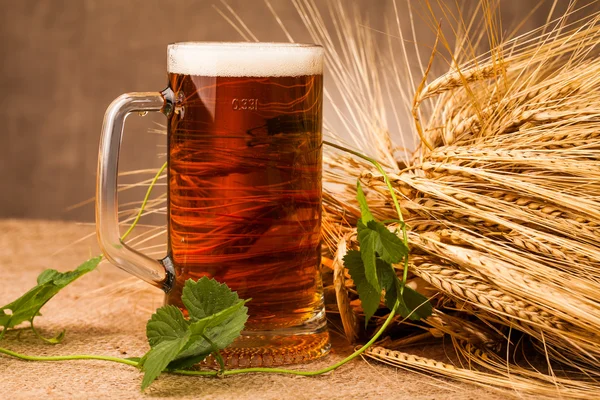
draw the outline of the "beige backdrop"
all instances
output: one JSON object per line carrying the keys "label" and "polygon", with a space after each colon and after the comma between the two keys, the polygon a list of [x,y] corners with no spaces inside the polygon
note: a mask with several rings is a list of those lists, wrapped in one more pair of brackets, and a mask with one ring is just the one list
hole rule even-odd
{"label": "beige backdrop", "polygon": [[[94,193],[98,139],[105,107],[122,92],[161,90],[165,84],[166,45],[171,42],[197,40],[241,40],[240,36],[213,7],[226,8],[220,1],[206,0],[126,0],[0,0],[0,42],[2,58],[0,81],[2,92],[0,111],[1,130],[0,137],[0,217],[9,217],[93,220],[93,209],[90,205],[67,212],[69,206],[92,197]],[[163,120],[161,116],[130,118],[127,125],[120,170],[155,167],[163,163],[157,154],[164,153],[165,137],[147,131]],[[235,10],[262,41],[284,41],[285,37],[263,1],[229,0],[228,4]],[[311,41],[290,0],[270,0],[280,17],[298,41]],[[532,0],[503,0],[502,5],[503,25],[509,28],[524,17],[539,2]],[[393,15],[392,2],[383,0],[358,1],[361,12],[369,16],[373,28],[383,29],[384,16]],[[550,4],[546,4],[525,23],[524,30],[543,23]],[[399,0],[400,17],[408,22],[405,0]],[[424,23],[419,29],[426,41],[434,37]],[[321,8],[327,0],[316,0]],[[476,1],[464,1],[470,7]]]}

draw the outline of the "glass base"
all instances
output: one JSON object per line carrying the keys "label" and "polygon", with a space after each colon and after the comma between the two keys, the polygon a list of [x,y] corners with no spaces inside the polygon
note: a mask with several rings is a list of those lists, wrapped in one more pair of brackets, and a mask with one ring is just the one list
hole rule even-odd
{"label": "glass base", "polygon": [[[229,347],[221,351],[226,368],[268,367],[303,363],[317,359],[327,354],[330,348],[329,335],[326,326],[319,330],[310,333],[292,334],[285,334],[285,330],[271,331],[246,331]],[[205,361],[206,365],[217,366],[216,360],[211,356]]]}

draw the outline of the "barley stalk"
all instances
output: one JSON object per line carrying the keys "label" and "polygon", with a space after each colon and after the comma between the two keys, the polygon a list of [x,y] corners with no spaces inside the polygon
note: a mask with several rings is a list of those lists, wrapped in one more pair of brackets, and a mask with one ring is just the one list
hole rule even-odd
{"label": "barley stalk", "polygon": [[[481,346],[496,351],[500,349],[503,338],[498,333],[486,328],[480,324],[468,321],[463,318],[455,317],[444,313],[436,309],[432,315],[425,320],[425,322],[441,332],[459,338],[475,345]],[[429,283],[434,283],[429,281]]]}
{"label": "barley stalk", "polygon": [[346,285],[345,270],[343,263],[343,258],[346,253],[346,244],[348,237],[346,236],[339,241],[334,260],[334,285],[338,307],[340,314],[346,338],[350,343],[354,343],[359,331],[358,319],[350,304],[350,301]]}
{"label": "barley stalk", "polygon": [[423,260],[412,266],[416,274],[431,284],[461,301],[465,301],[495,313],[496,312],[509,317],[539,326],[548,327],[555,329],[564,329],[568,324],[536,306],[521,300],[517,300],[512,296],[501,291],[491,284],[472,274],[453,268],[429,262]]}
{"label": "barley stalk", "polygon": [[[542,280],[545,276],[539,277],[533,268],[523,268],[513,263],[514,259],[505,251],[506,258],[500,259],[496,255],[459,246],[451,245],[411,235],[411,241],[418,247],[431,253],[449,260],[460,265],[472,273],[503,287],[510,293],[514,293],[536,302],[541,306],[547,307],[554,313],[559,316],[580,318],[580,324],[587,323],[589,327],[600,326],[600,310],[593,299],[587,299],[573,296],[568,287],[563,287],[565,282],[550,276],[550,280]],[[543,294],[549,298],[544,302],[540,301],[540,294]]]}
{"label": "barley stalk", "polygon": [[[459,304],[465,302],[470,306],[463,310],[468,310],[479,318],[499,323],[524,331],[537,338],[542,339],[540,332],[546,332],[546,340],[553,344],[558,344],[564,347],[574,347],[595,357],[600,355],[600,349],[596,346],[600,338],[573,324],[567,319],[561,319],[555,315],[551,311],[545,310],[533,303],[515,297],[503,291],[502,286],[493,284],[469,273],[451,266],[443,265],[430,257],[419,258],[417,263],[412,265],[416,274],[455,299]],[[467,340],[471,343],[477,345],[479,341]]]}
{"label": "barley stalk", "polygon": [[[495,368],[492,373],[478,371],[471,368],[459,368],[450,364],[404,352],[392,350],[377,346],[367,350],[365,354],[369,357],[397,367],[414,369],[427,373],[432,373],[490,388],[503,388],[548,397],[554,397],[558,394],[572,398],[588,400],[595,399],[596,394],[594,385],[576,381],[557,378],[554,384],[534,379],[530,377],[523,378],[519,375],[520,369],[508,374],[505,369]],[[483,357],[488,353],[478,352],[478,359],[488,359]]]}

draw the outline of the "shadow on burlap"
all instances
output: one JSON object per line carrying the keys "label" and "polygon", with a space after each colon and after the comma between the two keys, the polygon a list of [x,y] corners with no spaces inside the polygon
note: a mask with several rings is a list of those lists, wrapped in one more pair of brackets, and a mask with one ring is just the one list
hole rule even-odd
{"label": "shadow on burlap", "polygon": [[[125,399],[152,398],[282,399],[352,399],[356,398],[425,399],[500,399],[506,397],[481,388],[423,375],[386,366],[373,361],[358,359],[325,376],[308,378],[289,376],[257,374],[219,378],[184,377],[164,374],[143,394],[139,390],[142,376],[140,372],[129,366],[98,361],[26,362],[0,355],[0,399],[71,399],[104,398]],[[111,265],[103,262],[99,268],[72,284],[46,305],[36,325],[43,335],[52,336],[66,328],[66,337],[60,345],[44,344],[28,330],[8,333],[0,345],[15,351],[34,355],[95,354],[122,357],[140,356],[146,352],[145,323],[152,313],[162,302],[162,292],[145,286]],[[0,270],[3,279],[0,294],[0,304],[7,304],[33,286],[38,274],[45,268],[72,269],[88,258],[99,253],[94,236],[69,246],[86,235],[93,233],[93,227],[60,222],[0,220],[0,246],[4,252]],[[333,352],[324,359],[297,368],[310,370],[325,367],[353,351],[340,337],[333,335]],[[416,350],[422,355],[436,357],[445,351],[439,345]],[[53,253],[66,246],[58,255]]]}

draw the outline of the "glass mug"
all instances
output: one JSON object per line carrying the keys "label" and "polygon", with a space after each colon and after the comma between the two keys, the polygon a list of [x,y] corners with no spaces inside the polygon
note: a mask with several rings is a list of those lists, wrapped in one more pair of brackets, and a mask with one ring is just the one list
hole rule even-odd
{"label": "glass mug", "polygon": [[[320,269],[321,177],[322,163],[322,89],[323,49],[316,45],[280,43],[216,43],[190,42],[168,45],[168,86],[163,92],[141,92],[121,95],[108,107],[103,124],[99,155],[96,204],[97,235],[102,252],[111,263],[164,290],[167,303],[182,307],[181,294],[185,280],[207,276],[225,283],[243,299],[249,298],[249,318],[241,337],[222,354],[230,366],[265,366],[304,362],[321,356],[329,350]],[[125,118],[131,113],[143,113],[160,110],[168,119],[168,254],[163,260],[154,260],[129,247],[120,240],[117,193],[118,158]]]}

